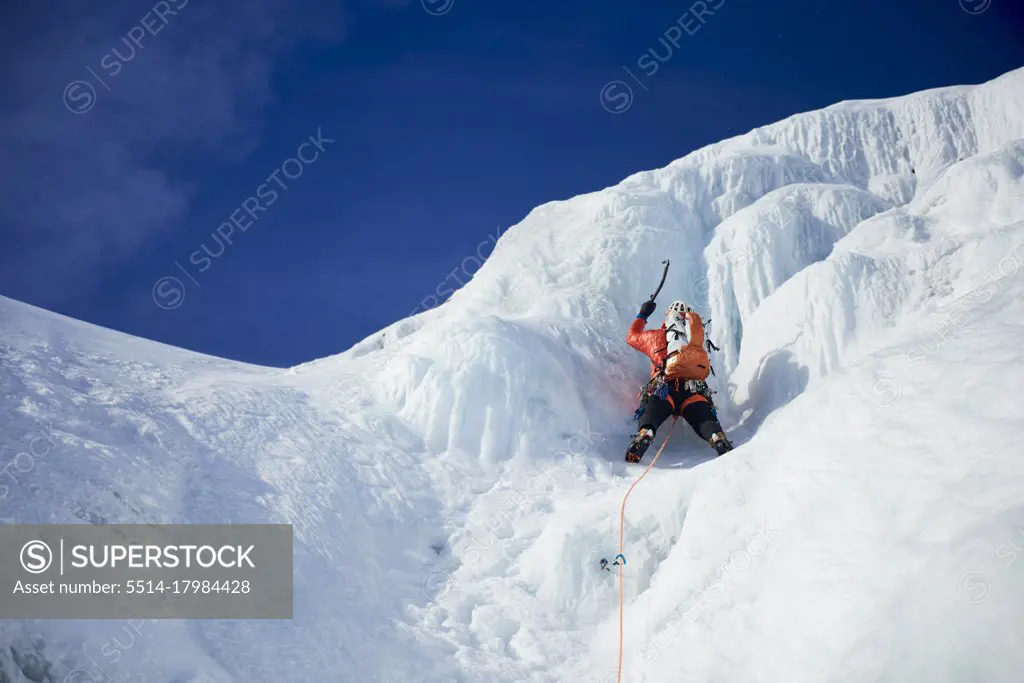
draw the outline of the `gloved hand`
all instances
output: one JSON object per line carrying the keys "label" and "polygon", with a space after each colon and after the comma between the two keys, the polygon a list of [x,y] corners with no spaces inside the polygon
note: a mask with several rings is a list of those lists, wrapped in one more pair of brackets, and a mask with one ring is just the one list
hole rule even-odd
{"label": "gloved hand", "polygon": [[656,305],[653,300],[648,300],[641,305],[640,311],[637,317],[642,319],[647,320],[650,315],[655,311]]}

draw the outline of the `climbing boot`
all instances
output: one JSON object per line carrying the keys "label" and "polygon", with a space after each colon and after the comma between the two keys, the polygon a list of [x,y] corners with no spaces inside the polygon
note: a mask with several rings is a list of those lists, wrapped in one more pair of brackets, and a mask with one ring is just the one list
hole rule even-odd
{"label": "climbing boot", "polygon": [[733,446],[726,437],[723,432],[716,432],[708,439],[709,443],[718,455],[722,455],[732,450]]}
{"label": "climbing boot", "polygon": [[626,462],[633,463],[639,463],[653,440],[654,436],[654,431],[649,427],[642,427],[634,437],[627,450],[625,456]]}

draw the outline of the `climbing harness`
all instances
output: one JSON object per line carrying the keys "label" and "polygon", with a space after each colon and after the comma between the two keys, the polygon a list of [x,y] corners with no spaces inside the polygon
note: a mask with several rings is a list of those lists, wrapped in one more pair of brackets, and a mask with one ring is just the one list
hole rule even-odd
{"label": "climbing harness", "polygon": [[659,373],[651,378],[640,390],[637,396],[639,401],[639,405],[634,413],[632,421],[637,422],[642,417],[645,407],[647,401],[651,396],[655,396],[663,400],[667,397],[670,391],[671,387],[664,377],[663,373]]}
{"label": "climbing harness", "polygon": [[694,394],[699,394],[705,397],[709,403],[713,403],[713,395],[718,392],[711,389],[707,383],[703,380],[685,380],[683,383],[683,389],[688,392]]}

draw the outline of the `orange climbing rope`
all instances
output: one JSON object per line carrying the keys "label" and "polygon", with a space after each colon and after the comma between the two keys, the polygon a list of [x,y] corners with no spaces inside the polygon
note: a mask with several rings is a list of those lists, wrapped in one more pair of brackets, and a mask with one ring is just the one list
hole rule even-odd
{"label": "orange climbing rope", "polygon": [[[620,556],[624,557],[624,520],[626,503],[633,490],[637,485],[647,474],[659,458],[667,443],[677,418],[673,418],[665,437],[654,457],[644,470],[629,488],[623,499],[620,514],[620,531],[619,550]],[[620,618],[619,639],[618,670],[617,683],[621,683],[622,677],[623,646],[624,636],[624,596],[623,563],[619,563],[619,582],[620,604],[619,614]]]}

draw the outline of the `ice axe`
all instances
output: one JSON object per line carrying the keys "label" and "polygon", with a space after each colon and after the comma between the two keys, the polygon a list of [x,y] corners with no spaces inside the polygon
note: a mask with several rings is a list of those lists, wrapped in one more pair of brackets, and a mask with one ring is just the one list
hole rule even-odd
{"label": "ice axe", "polygon": [[660,292],[665,282],[667,276],[667,272],[670,264],[670,261],[667,259],[662,262],[664,264],[664,268],[662,276],[659,284],[657,288],[650,298],[650,302],[654,302],[657,296]]}

